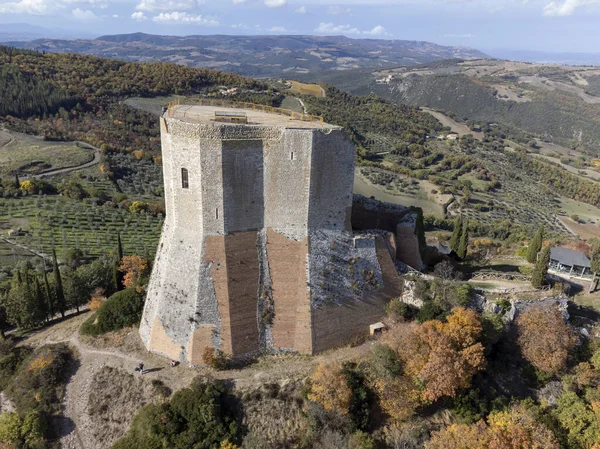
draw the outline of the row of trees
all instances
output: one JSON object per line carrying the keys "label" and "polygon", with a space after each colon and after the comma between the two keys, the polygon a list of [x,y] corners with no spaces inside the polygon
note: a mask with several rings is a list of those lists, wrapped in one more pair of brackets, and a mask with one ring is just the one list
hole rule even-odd
{"label": "row of trees", "polygon": [[38,273],[28,262],[13,272],[12,280],[0,286],[0,305],[5,315],[5,321],[22,329],[30,329],[52,320],[58,313],[64,318],[66,311],[75,309],[78,313],[82,306],[93,303],[93,308],[97,308],[99,299],[107,297],[125,288],[134,288],[140,293],[144,291],[149,273],[149,266],[147,261],[136,255],[124,256],[119,234],[118,236],[116,254],[112,254],[85,264],[81,250],[71,250],[65,254],[65,263],[60,268],[55,254],[53,250],[52,269],[50,273],[45,269]]}
{"label": "row of trees", "polygon": [[451,238],[449,242],[450,247],[458,256],[460,258],[464,260],[467,256],[468,252],[469,238],[468,221],[463,221],[462,215],[455,218],[453,225],[453,232]]}

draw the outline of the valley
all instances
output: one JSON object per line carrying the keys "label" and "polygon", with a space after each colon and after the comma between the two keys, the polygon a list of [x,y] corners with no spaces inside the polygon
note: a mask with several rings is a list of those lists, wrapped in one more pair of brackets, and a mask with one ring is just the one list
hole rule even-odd
{"label": "valley", "polygon": [[[40,41],[29,45],[46,53],[0,46],[0,93],[15,100],[0,104],[0,400],[0,445],[22,449],[333,449],[475,449],[498,447],[518,434],[519,449],[593,449],[600,424],[596,408],[600,375],[600,302],[593,273],[600,267],[600,163],[597,68],[548,66],[466,58],[486,56],[463,49],[434,48],[424,44],[370,39],[279,37],[248,39],[256,48],[234,36],[216,44],[211,36],[181,38],[136,34],[85,41]],[[323,226],[310,235],[257,227],[250,221],[269,184],[282,203],[270,220],[287,219],[299,194],[322,187],[322,199],[344,198],[366,216],[351,234],[329,203],[321,202]],[[158,118],[174,99],[183,105],[251,103],[232,123],[205,112],[207,137],[168,109],[160,128]],[[549,270],[553,249],[588,259],[591,268],[560,276]],[[256,110],[271,110],[295,146],[279,148],[278,132],[257,133]],[[206,149],[216,140],[213,169],[196,177],[196,162],[205,170],[208,161],[178,158],[193,145]],[[224,194],[200,220],[189,212],[206,208],[193,201],[219,184]],[[227,232],[227,202],[239,196],[240,231]],[[364,333],[318,352],[311,346],[357,328]],[[224,225],[198,245],[195,225],[221,221]],[[323,121],[293,122],[276,107],[323,117]],[[185,65],[254,71],[257,79]],[[233,341],[259,349],[237,358]],[[160,318],[145,318],[160,294]],[[66,50],[115,56],[126,61],[70,53]],[[456,434],[478,442],[452,446]],[[206,46],[211,43],[211,58],[189,45]],[[332,44],[349,47],[333,59]],[[298,150],[313,151],[307,162],[298,157]],[[204,281],[187,277],[194,266]],[[307,176],[302,162],[317,165]],[[346,169],[343,191],[337,170]],[[352,197],[353,192],[388,204]],[[311,347],[295,350],[305,337]],[[315,134],[300,135],[312,126]]]}

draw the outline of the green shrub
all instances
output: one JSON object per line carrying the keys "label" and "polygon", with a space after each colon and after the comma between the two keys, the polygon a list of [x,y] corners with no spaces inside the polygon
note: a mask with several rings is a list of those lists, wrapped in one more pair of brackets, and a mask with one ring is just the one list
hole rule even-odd
{"label": "green shrub", "polygon": [[419,323],[421,323],[432,320],[445,320],[445,318],[449,312],[437,304],[433,301],[429,300],[430,301],[425,301],[423,306],[417,314],[416,318]]}
{"label": "green shrub", "polygon": [[352,365],[347,365],[342,371],[346,378],[347,384],[351,391],[351,396],[349,410],[350,415],[354,428],[363,431],[369,430],[371,422],[371,396],[367,388],[365,379],[362,373]]}
{"label": "green shrub", "polygon": [[512,308],[512,304],[511,303],[508,299],[504,298],[501,298],[496,301],[496,305],[498,305],[503,311],[507,312]]}
{"label": "green shrub", "polygon": [[468,283],[462,283],[456,290],[456,295],[458,304],[463,307],[466,307],[470,305],[473,299],[475,292],[474,288]]}
{"label": "green shrub", "polygon": [[523,265],[525,266],[519,266],[518,269],[520,273],[526,276],[531,276],[533,273],[534,269],[532,266],[528,265]]}
{"label": "green shrub", "polygon": [[97,335],[121,329],[130,326],[138,325],[141,319],[144,303],[144,299],[143,295],[137,292],[135,288],[129,288],[116,293],[107,299],[95,313],[83,323],[80,332],[85,335]]}
{"label": "green shrub", "polygon": [[68,377],[68,364],[73,356],[67,345],[63,344],[43,346],[25,358],[19,366],[15,374],[9,382],[5,390],[6,395],[15,405],[18,411],[22,413],[33,410],[51,414],[59,412],[62,396],[64,392],[64,386]]}
{"label": "green shrub", "polygon": [[20,449],[42,449],[48,447],[46,442],[44,436],[48,429],[46,421],[40,413],[35,411],[29,411],[22,417],[16,412],[4,413],[0,415],[0,441],[11,445]]}
{"label": "green shrub", "polygon": [[527,256],[528,251],[528,247],[526,246],[520,248],[516,251],[515,256],[518,257],[526,258]]}
{"label": "green shrub", "polygon": [[386,305],[385,312],[386,316],[390,319],[395,322],[403,322],[411,317],[411,312],[407,304],[403,302],[400,298],[394,298]]}
{"label": "green shrub", "polygon": [[373,439],[370,435],[362,431],[358,431],[350,436],[348,443],[348,449],[375,449],[375,444]]}
{"label": "green shrub", "polygon": [[402,374],[402,365],[397,353],[390,346],[383,344],[376,344],[372,350],[372,359],[373,367],[379,376],[394,376]]}
{"label": "green shrub", "polygon": [[211,449],[218,448],[221,441],[227,440],[234,442],[238,440],[238,426],[234,416],[234,409],[227,407],[228,392],[222,387],[212,382],[195,382],[192,386],[174,394],[170,401],[162,404],[152,404],[145,407],[137,413],[127,434],[113,445],[111,449],[161,449],[165,448],[182,449],[186,448],[203,449]]}

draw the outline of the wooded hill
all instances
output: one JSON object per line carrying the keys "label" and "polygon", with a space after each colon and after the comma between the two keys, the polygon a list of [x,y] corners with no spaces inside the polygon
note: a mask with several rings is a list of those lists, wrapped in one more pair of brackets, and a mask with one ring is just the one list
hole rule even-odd
{"label": "wooded hill", "polygon": [[600,154],[600,68],[517,63],[509,61],[489,60],[469,61],[457,60],[437,61],[415,66],[384,70],[362,70],[295,76],[302,81],[324,81],[351,93],[364,95],[374,93],[397,104],[424,106],[441,110],[462,120],[501,124],[518,128],[544,139],[583,151],[595,156]]}

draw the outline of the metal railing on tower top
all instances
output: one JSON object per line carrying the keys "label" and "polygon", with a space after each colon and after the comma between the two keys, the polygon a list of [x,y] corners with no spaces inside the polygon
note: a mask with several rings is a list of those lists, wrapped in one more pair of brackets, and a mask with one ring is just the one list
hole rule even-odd
{"label": "metal railing on tower top", "polygon": [[182,104],[191,106],[196,105],[244,109],[262,112],[266,112],[271,113],[288,116],[292,119],[307,122],[318,122],[321,126],[325,123],[323,117],[314,115],[301,113],[286,109],[278,108],[270,106],[243,102],[237,102],[226,100],[202,98],[186,98],[175,100],[169,103],[167,109],[168,117],[172,118],[174,114],[174,107]]}

